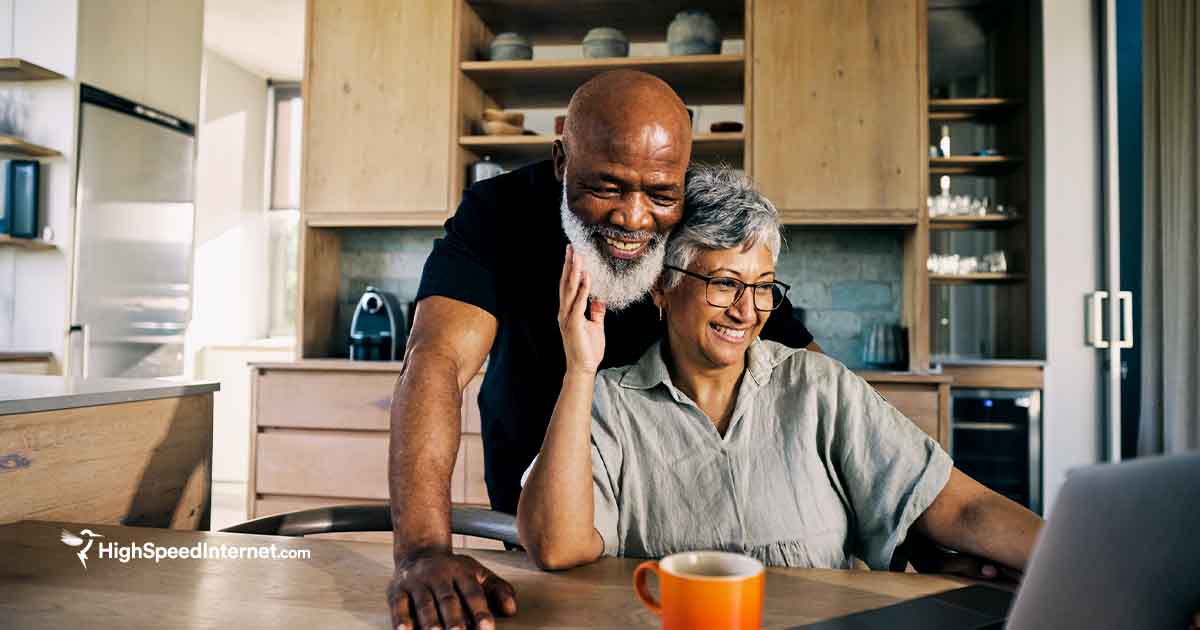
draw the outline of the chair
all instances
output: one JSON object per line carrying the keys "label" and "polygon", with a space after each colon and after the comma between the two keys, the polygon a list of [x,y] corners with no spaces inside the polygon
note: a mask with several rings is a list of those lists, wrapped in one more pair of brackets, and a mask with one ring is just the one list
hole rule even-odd
{"label": "chair", "polygon": [[[390,506],[386,504],[356,504],[308,509],[262,517],[221,529],[220,532],[288,536],[348,532],[392,531]],[[499,541],[512,546],[519,546],[515,516],[480,507],[453,503],[451,507],[451,532]]]}

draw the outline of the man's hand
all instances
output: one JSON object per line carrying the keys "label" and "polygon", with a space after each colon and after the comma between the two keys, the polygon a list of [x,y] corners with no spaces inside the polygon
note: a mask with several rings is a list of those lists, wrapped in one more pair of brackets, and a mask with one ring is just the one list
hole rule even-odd
{"label": "man's hand", "polygon": [[493,612],[506,616],[515,615],[517,608],[513,587],[469,556],[457,555],[442,549],[425,549],[397,558],[395,572],[387,591],[393,630],[464,630],[469,627],[481,630],[492,630],[496,627]]}

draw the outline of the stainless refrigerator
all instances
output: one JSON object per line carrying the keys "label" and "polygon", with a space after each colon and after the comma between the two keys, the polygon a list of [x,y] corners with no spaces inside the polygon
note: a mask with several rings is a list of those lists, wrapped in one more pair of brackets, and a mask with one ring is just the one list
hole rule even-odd
{"label": "stainless refrigerator", "polygon": [[193,124],[86,85],[81,88],[75,235],[75,267],[72,289],[68,373],[85,378],[175,376],[183,373],[184,336],[191,316],[194,217],[195,134]]}

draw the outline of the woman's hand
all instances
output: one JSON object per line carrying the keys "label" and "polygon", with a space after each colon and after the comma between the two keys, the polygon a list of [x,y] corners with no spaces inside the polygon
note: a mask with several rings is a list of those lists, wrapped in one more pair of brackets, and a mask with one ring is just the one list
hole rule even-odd
{"label": "woman's hand", "polygon": [[596,372],[603,358],[605,345],[603,320],[605,312],[605,305],[598,300],[592,300],[589,306],[590,276],[582,267],[582,260],[574,251],[573,247],[568,245],[564,264],[560,280],[558,321],[563,341],[567,372]]}

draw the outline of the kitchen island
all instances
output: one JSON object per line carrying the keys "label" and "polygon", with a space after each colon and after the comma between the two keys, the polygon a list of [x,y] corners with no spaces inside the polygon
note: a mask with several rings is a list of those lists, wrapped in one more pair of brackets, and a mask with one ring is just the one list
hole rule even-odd
{"label": "kitchen island", "polygon": [[0,374],[0,487],[5,488],[0,506],[0,524],[29,518],[185,529],[209,529],[213,412],[213,393],[219,389],[218,383],[159,379],[80,379],[69,377]]}

